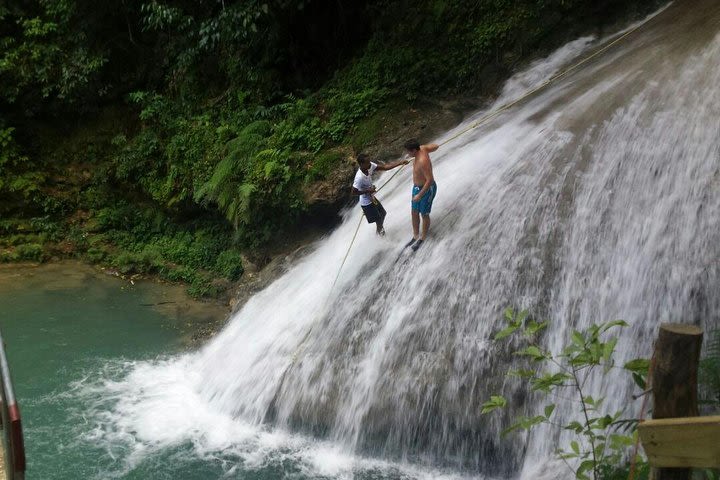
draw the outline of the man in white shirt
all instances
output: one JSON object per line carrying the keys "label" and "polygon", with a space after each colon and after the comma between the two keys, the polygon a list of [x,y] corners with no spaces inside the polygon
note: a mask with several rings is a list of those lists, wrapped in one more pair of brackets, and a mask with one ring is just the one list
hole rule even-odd
{"label": "man in white shirt", "polygon": [[408,163],[406,160],[400,160],[391,163],[378,165],[377,163],[371,162],[367,155],[361,153],[357,157],[357,161],[359,168],[355,176],[352,188],[352,195],[356,195],[360,197],[359,202],[366,218],[369,223],[376,223],[377,234],[381,236],[385,234],[383,224],[386,212],[381,204],[374,195],[376,189],[372,182],[372,175],[376,170],[381,171],[389,170]]}

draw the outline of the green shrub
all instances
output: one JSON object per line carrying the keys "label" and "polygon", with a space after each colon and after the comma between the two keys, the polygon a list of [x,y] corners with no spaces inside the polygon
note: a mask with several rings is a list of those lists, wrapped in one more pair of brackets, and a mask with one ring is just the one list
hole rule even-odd
{"label": "green shrub", "polygon": [[140,274],[154,273],[158,272],[164,265],[162,258],[157,249],[152,246],[148,246],[140,252],[132,252],[124,251],[111,257],[110,260],[111,264],[121,272],[125,274],[142,273]]}
{"label": "green shrub", "polygon": [[700,362],[698,376],[701,395],[701,402],[714,410],[720,410],[720,329],[709,331],[708,336],[709,339],[706,350]]}
{"label": "green shrub", "polygon": [[240,253],[235,250],[225,250],[217,258],[217,259],[213,270],[229,280],[234,281],[238,279],[243,274],[244,270]]}
{"label": "green shrub", "polygon": [[18,260],[22,260],[42,262],[46,259],[46,256],[42,245],[36,243],[20,244],[15,249],[16,254]]}
{"label": "green shrub", "polygon": [[[591,397],[586,390],[589,379],[598,374],[605,376],[615,367],[614,355],[618,337],[611,335],[609,331],[627,327],[627,323],[621,320],[591,326],[585,331],[573,331],[560,353],[555,355],[544,347],[539,340],[539,335],[547,326],[549,322],[538,322],[530,318],[527,311],[516,312],[508,307],[504,315],[508,324],[506,328],[496,333],[494,339],[507,341],[514,336],[511,345],[525,345],[513,354],[528,360],[519,367],[508,371],[507,375],[524,381],[532,392],[548,400],[541,414],[529,417],[522,416],[503,431],[503,435],[518,430],[531,430],[541,424],[574,432],[575,438],[567,445],[559,445],[556,449],[556,454],[574,474],[578,480],[599,480],[612,477],[622,465],[637,437],[637,420],[623,418],[624,410],[608,411],[604,406],[605,397]],[[626,363],[623,367],[641,389],[645,389],[649,363],[647,359],[636,359]],[[555,400],[561,391],[564,399],[570,396],[577,408],[574,418],[558,425]],[[483,405],[482,414],[506,407],[508,401],[500,395],[494,395]],[[643,465],[642,458],[638,456],[635,461]]]}
{"label": "green shrub", "polygon": [[341,152],[331,150],[322,152],[314,156],[308,169],[306,179],[312,181],[325,179],[341,162],[343,158],[343,154]]}
{"label": "green shrub", "polygon": [[220,289],[212,283],[211,279],[204,275],[199,274],[196,275],[188,289],[188,294],[195,298],[212,297],[217,297],[220,293]]}
{"label": "green shrub", "polygon": [[196,276],[195,270],[189,267],[165,267],[162,272],[163,276],[167,279],[174,282],[179,282],[192,283]]}
{"label": "green shrub", "polygon": [[90,262],[95,263],[99,263],[103,261],[107,257],[107,253],[103,249],[95,247],[90,247],[86,252],[86,257]]}
{"label": "green shrub", "polygon": [[19,260],[19,256],[15,250],[0,250],[0,262],[3,263],[8,263],[15,262]]}

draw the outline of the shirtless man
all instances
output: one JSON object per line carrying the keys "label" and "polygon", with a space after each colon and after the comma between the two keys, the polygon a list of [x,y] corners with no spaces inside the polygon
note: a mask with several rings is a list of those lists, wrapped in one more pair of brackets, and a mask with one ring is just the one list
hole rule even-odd
{"label": "shirtless man", "polygon": [[[411,246],[414,251],[418,249],[426,238],[430,225],[430,214],[437,187],[433,175],[432,166],[429,153],[434,152],[440,147],[436,144],[420,145],[416,139],[410,139],[404,145],[407,154],[415,158],[413,166],[413,184],[411,210],[413,233],[413,238],[406,246]],[[420,219],[422,215],[422,230],[420,233]]]}

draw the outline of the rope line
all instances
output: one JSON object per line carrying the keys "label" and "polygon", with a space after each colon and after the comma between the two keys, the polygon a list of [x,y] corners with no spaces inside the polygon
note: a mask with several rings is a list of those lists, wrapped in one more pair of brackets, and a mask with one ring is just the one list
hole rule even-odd
{"label": "rope line", "polygon": [[[480,126],[528,98],[603,53],[622,41],[647,23],[649,19],[640,23],[615,39],[585,58],[560,72],[552,76],[544,82],[526,92],[520,97],[483,116],[464,129],[439,144],[438,146],[443,146]],[[359,221],[354,234],[338,270],[327,297],[326,305],[332,294],[334,288],[340,276],[357,237],[364,214],[362,214]],[[306,334],[296,350],[293,354],[292,362],[287,368],[283,375],[295,364],[299,353],[303,348],[310,334],[315,328],[311,327]],[[375,193],[379,192],[393,180],[404,168],[408,164],[414,160],[414,158],[407,163],[403,165],[395,172],[377,189]]]}
{"label": "rope line", "polygon": [[543,89],[601,54],[605,52],[620,42],[646,24],[646,22],[642,22],[634,27],[585,58],[551,77],[541,84],[529,90],[520,97],[483,116],[477,121],[458,133],[441,143],[440,146],[444,145],[456,139],[499,115],[501,113],[520,103],[532,95]]}
{"label": "rope line", "polygon": [[[637,25],[585,58],[560,72],[552,76],[544,82],[526,92],[520,97],[483,116],[478,120],[456,134],[437,145],[440,147],[458,138],[472,130],[484,124],[548,86],[611,48],[642,27],[647,22],[642,22]],[[333,284],[333,288],[337,281],[355,240],[357,234],[357,230],[351,242],[347,252],[342,262],[337,275]],[[404,168],[408,164],[404,164],[385,181],[376,191],[377,193],[390,183]],[[412,162],[414,158],[409,163]]]}
{"label": "rope line", "polygon": [[340,267],[334,280],[331,287],[330,292],[331,294],[340,276],[343,267],[349,255],[351,248],[354,243],[358,233],[364,217],[364,212],[360,217],[359,221],[349,247],[345,254],[345,255],[341,263]]}

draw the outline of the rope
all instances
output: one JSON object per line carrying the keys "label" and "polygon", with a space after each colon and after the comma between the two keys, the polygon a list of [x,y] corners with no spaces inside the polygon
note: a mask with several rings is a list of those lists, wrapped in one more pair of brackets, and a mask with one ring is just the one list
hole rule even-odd
{"label": "rope", "polygon": [[[648,379],[645,390],[647,392],[644,396],[638,421],[641,424],[644,420],[648,397],[652,392],[652,378],[655,362],[655,356],[653,352],[648,370]],[[628,480],[634,480],[634,479],[636,469],[637,459],[640,439],[639,434],[635,440],[629,474]]]}
{"label": "rope", "polygon": [[331,293],[335,286],[340,276],[343,267],[349,255],[351,249],[354,243],[358,233],[364,217],[364,214],[361,214],[358,224],[356,228],[348,249],[346,252],[336,276],[332,284],[330,291]]}
{"label": "rope", "polygon": [[561,78],[608,50],[645,25],[646,22],[642,22],[634,27],[585,58],[573,65],[551,77],[541,84],[529,90],[525,94],[518,98],[485,115],[469,126],[443,142],[439,146],[444,145],[452,141],[483,124],[526,99]]}
{"label": "rope", "polygon": [[[486,114],[478,120],[456,134],[439,144],[440,147],[456,139],[470,131],[482,125],[518,104],[539,91],[608,50],[620,42],[633,33],[647,22],[642,22],[637,25],[584,59],[551,77],[541,84],[536,87],[529,90],[525,94],[493,111]],[[363,215],[360,220],[331,287],[326,302],[327,303],[338,280],[356,239],[362,221]],[[314,327],[312,327],[306,334],[293,355],[293,360],[286,370],[283,375],[296,363],[297,356],[303,347]],[[376,191],[377,193],[390,183],[404,168],[408,164],[414,160],[414,158],[394,172]]]}
{"label": "rope", "polygon": [[[544,88],[608,50],[620,42],[640,28],[646,22],[642,22],[607,44],[592,54],[573,65],[551,77],[541,84],[534,88],[528,91],[520,97],[508,103],[493,111],[486,114],[478,120],[438,145],[440,147],[456,139],[470,131],[486,123],[503,112],[508,110]],[[376,193],[380,191],[394,179],[404,168],[408,164],[406,163],[393,173],[376,191]],[[357,235],[357,229],[341,265],[333,284],[333,288],[337,281]],[[414,158],[409,163],[412,162]]]}

